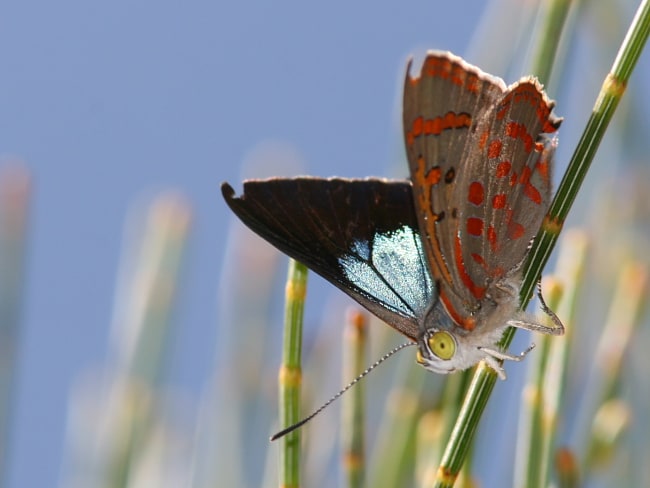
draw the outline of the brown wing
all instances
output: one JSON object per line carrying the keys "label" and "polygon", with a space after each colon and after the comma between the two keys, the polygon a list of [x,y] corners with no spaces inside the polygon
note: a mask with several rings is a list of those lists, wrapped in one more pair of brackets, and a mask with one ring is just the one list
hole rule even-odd
{"label": "brown wing", "polygon": [[356,180],[336,178],[328,179],[303,177],[287,179],[252,180],[244,182],[243,195],[235,196],[233,188],[224,182],[222,192],[229,207],[250,228],[283,252],[300,261],[338,287],[384,321],[415,342],[419,333],[418,320],[437,298],[436,293],[423,252],[415,216],[410,182],[373,179]]}

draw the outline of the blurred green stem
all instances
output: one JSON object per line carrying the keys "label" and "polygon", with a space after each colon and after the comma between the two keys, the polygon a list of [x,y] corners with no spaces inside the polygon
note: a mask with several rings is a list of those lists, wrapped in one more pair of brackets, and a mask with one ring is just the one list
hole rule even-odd
{"label": "blurred green stem", "polygon": [[558,477],[557,482],[558,488],[576,488],[580,486],[579,479],[578,464],[574,455],[573,452],[566,448],[561,448],[556,451],[554,462],[555,468]]}
{"label": "blurred green stem", "polygon": [[191,222],[191,209],[184,199],[174,194],[159,196],[147,210],[144,221],[135,223],[138,244],[131,253],[125,252],[121,264],[122,272],[127,278],[118,286],[115,317],[113,326],[116,340],[117,371],[110,393],[106,410],[107,419],[106,438],[102,439],[102,448],[107,450],[104,485],[112,488],[129,486],[140,462],[146,458],[147,443],[157,419],[156,402],[157,388],[168,360],[168,345],[171,332],[171,319]]}
{"label": "blurred green stem", "polygon": [[15,359],[19,341],[23,295],[24,272],[27,225],[31,194],[31,177],[24,168],[16,166],[3,169],[0,175],[0,486],[5,486],[7,479],[6,463],[10,438],[10,432],[15,372]]}
{"label": "blurred green stem", "polygon": [[[355,386],[343,399],[342,411],[341,436],[343,467],[349,488],[360,488],[364,486],[365,470],[365,428],[365,391],[363,381]],[[356,310],[349,313],[347,323],[344,340],[344,382],[357,377],[365,370],[367,342],[367,317],[361,312]]]}
{"label": "blurred green stem", "polygon": [[541,30],[542,34],[537,45],[538,49],[534,57],[535,63],[531,70],[540,81],[542,83],[546,85],[550,78],[553,65],[564,28],[572,2],[571,0],[548,0],[543,2],[543,6],[546,10],[543,20],[544,24]]}
{"label": "blurred green stem", "polygon": [[521,407],[515,467],[515,486],[538,487],[547,487],[553,453],[555,438],[555,429],[563,395],[568,355],[568,349],[575,319],[577,297],[582,284],[587,254],[587,238],[584,232],[572,230],[565,233],[561,241],[559,255],[554,275],[544,280],[546,298],[551,309],[556,311],[566,327],[565,336],[560,338],[545,335],[540,337],[540,349],[529,362],[529,382],[524,391]]}
{"label": "blurred green stem", "polygon": [[[619,444],[621,435],[629,428],[631,414],[625,413],[630,409],[623,400],[617,399],[621,389],[621,373],[627,350],[646,308],[650,277],[648,266],[644,263],[636,262],[627,262],[620,272],[614,296],[600,340],[596,350],[592,370],[587,381],[590,394],[583,402],[592,401],[598,409],[590,430],[590,435],[583,464],[586,478],[593,469],[600,468],[610,460]],[[589,412],[593,410],[593,404],[584,406],[582,412]]]}
{"label": "blurred green stem", "polygon": [[[524,388],[519,421],[518,438],[515,461],[515,481],[514,486],[525,486],[529,488],[541,488],[546,486],[545,479],[546,461],[545,450],[548,433],[545,428],[551,427],[546,421],[547,414],[554,415],[547,411],[548,407],[545,395],[545,381],[552,338],[546,335],[541,339],[541,343],[533,358],[529,362],[529,382]],[[562,296],[562,287],[559,282],[552,280],[550,293],[545,293],[547,304],[552,310],[556,310]],[[549,284],[546,278],[545,283],[547,290]]]}

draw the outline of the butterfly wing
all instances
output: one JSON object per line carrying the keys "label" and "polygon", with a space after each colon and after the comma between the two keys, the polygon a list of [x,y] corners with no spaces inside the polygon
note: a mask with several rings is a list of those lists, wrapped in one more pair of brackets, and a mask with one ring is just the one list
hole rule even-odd
{"label": "butterfly wing", "polygon": [[457,240],[460,223],[459,209],[454,202],[458,175],[467,170],[467,162],[463,155],[469,151],[472,132],[485,111],[501,98],[506,87],[502,80],[487,74],[458,57],[446,52],[429,52],[418,76],[412,77],[408,65],[404,91],[403,120],[406,146],[418,219],[425,250],[432,274],[438,285],[441,300],[454,321],[462,327],[464,323],[463,312],[466,304],[458,304],[458,290],[463,281],[461,257]]}
{"label": "butterfly wing", "polygon": [[244,182],[243,195],[236,197],[232,188],[226,182],[222,186],[222,193],[229,207],[251,229],[283,252],[306,265],[352,297],[371,312],[412,340],[417,340],[418,332],[417,317],[422,315],[435,296],[436,291],[429,274],[418,231],[410,182],[375,179],[356,180],[335,178],[329,179],[302,177],[287,179],[251,180]]}
{"label": "butterfly wing", "polygon": [[462,208],[456,240],[455,258],[458,277],[463,286],[459,287],[459,304],[481,300],[492,285],[520,265],[524,258],[531,240],[538,231],[551,200],[551,169],[556,140],[546,135],[556,131],[562,121],[551,114],[553,104],[546,96],[540,84],[534,78],[526,78],[508,88],[501,99],[480,116],[464,157],[468,163],[458,178],[452,204],[455,208]]}

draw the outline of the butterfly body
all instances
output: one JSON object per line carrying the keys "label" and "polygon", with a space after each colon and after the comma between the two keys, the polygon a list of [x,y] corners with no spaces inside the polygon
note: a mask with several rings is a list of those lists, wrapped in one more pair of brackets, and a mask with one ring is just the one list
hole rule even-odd
{"label": "butterfly body", "polygon": [[561,122],[551,114],[553,106],[535,79],[525,78],[507,88],[503,81],[487,74],[450,53],[429,52],[418,76],[410,75],[410,62],[405,81],[403,123],[411,180],[319,178],[304,177],[246,181],[242,197],[235,197],[233,188],[224,183],[221,191],[232,210],[252,229],[288,255],[306,264],[418,345],[417,361],[426,368],[441,374],[466,369],[484,358],[501,376],[505,376],[497,360],[516,359],[495,346],[508,325],[555,334],[562,330],[543,326],[518,310],[523,261],[550,203],[551,167],[557,139],[550,136]]}

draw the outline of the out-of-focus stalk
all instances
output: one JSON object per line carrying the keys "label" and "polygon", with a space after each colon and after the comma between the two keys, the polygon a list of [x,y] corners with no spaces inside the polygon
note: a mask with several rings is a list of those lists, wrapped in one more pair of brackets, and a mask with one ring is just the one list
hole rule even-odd
{"label": "out-of-focus stalk", "polygon": [[7,446],[10,439],[11,413],[13,400],[16,354],[19,340],[23,297],[25,266],[25,253],[27,246],[27,228],[31,194],[31,177],[25,169],[19,166],[4,167],[0,172],[0,486],[6,486],[6,462],[8,453]]}
{"label": "out-of-focus stalk", "polygon": [[[365,399],[364,383],[360,382],[343,396],[341,432],[341,446],[343,461],[344,476],[350,488],[360,488],[364,486],[365,472]],[[344,356],[343,379],[344,384],[359,375],[365,370],[367,362],[366,355],[368,337],[367,332],[368,321],[364,313],[355,310],[348,313],[348,317],[344,337]]]}

